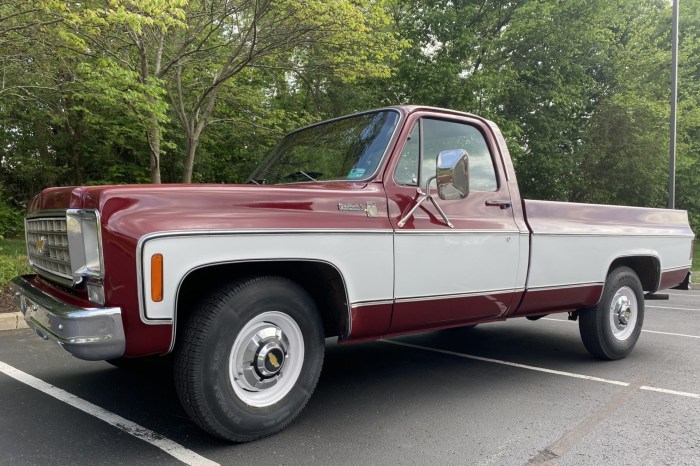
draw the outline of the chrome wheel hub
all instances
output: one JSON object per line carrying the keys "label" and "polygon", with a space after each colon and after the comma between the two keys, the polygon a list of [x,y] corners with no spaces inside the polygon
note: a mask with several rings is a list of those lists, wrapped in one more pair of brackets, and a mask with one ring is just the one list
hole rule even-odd
{"label": "chrome wheel hub", "polygon": [[289,343],[287,338],[279,327],[271,323],[261,322],[251,328],[245,337],[247,342],[242,349],[243,353],[242,358],[235,367],[235,379],[242,388],[251,391],[257,391],[276,384],[279,377],[282,373],[282,368],[285,362],[288,352]]}
{"label": "chrome wheel hub", "polygon": [[622,341],[627,339],[634,331],[636,325],[638,310],[638,304],[636,296],[631,288],[627,287],[621,287],[616,293],[611,301],[610,310],[610,321],[612,333],[615,338]]}
{"label": "chrome wheel hub", "polygon": [[278,401],[290,391],[300,374],[304,355],[303,335],[295,321],[289,315],[279,312],[266,312],[255,317],[241,330],[234,342],[229,358],[229,376],[233,389],[240,399],[250,406],[261,407],[268,406]]}

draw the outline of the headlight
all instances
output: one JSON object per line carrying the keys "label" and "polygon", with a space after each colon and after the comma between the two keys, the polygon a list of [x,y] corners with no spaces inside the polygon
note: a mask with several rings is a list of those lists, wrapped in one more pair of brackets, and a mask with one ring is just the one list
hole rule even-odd
{"label": "headlight", "polygon": [[73,280],[74,284],[80,284],[85,278],[102,279],[104,275],[102,252],[100,220],[99,214],[96,210],[68,209],[66,214],[67,222],[67,232]]}

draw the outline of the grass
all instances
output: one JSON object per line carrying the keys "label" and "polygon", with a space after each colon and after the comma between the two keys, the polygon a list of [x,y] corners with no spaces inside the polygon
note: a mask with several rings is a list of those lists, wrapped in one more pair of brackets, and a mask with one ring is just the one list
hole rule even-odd
{"label": "grass", "polygon": [[696,240],[694,244],[693,260],[692,271],[695,275],[696,274],[700,273],[700,240]]}
{"label": "grass", "polygon": [[0,287],[7,285],[11,279],[18,275],[29,273],[29,267],[26,255],[26,248],[25,241],[20,239],[2,239],[0,242]]}

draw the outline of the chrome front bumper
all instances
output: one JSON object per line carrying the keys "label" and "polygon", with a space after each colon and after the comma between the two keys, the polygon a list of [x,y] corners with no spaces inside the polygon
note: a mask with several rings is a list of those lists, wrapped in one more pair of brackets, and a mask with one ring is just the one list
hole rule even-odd
{"label": "chrome front bumper", "polygon": [[84,308],[71,305],[59,300],[39,289],[29,282],[26,277],[16,277],[11,283],[14,293],[15,304],[24,315],[26,321],[42,338],[55,341],[64,349],[77,358],[87,360],[104,360],[118,358],[125,352],[125,338],[120,308]]}

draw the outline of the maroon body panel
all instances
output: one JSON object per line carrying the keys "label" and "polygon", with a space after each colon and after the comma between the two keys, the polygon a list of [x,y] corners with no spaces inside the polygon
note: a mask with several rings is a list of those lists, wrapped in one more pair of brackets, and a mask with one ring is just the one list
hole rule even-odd
{"label": "maroon body panel", "polygon": [[591,306],[598,303],[602,294],[604,284],[596,285],[540,290],[528,290],[524,295],[522,302],[513,315],[514,317],[532,315],[540,315],[555,312],[569,311]]}
{"label": "maroon body panel", "polygon": [[437,327],[455,326],[495,319],[506,314],[513,302],[517,303],[521,293],[509,292],[489,295],[475,296],[437,298],[428,300],[401,302],[397,302],[394,306],[394,311],[391,326],[391,333],[401,333],[415,331]]}
{"label": "maroon body panel", "polygon": [[676,270],[664,271],[661,272],[660,283],[658,289],[661,290],[671,288],[678,285],[684,281],[687,275],[690,270],[690,267]]}
{"label": "maroon body panel", "polygon": [[371,340],[376,339],[387,333],[391,322],[393,305],[389,303],[382,304],[353,306],[351,310],[352,326],[350,336],[345,341],[352,341]]}
{"label": "maroon body panel", "polygon": [[527,221],[534,234],[575,234],[624,235],[646,235],[652,233],[656,235],[694,235],[688,224],[687,212],[678,210],[642,208],[636,207],[569,203],[546,201],[524,200]]}

